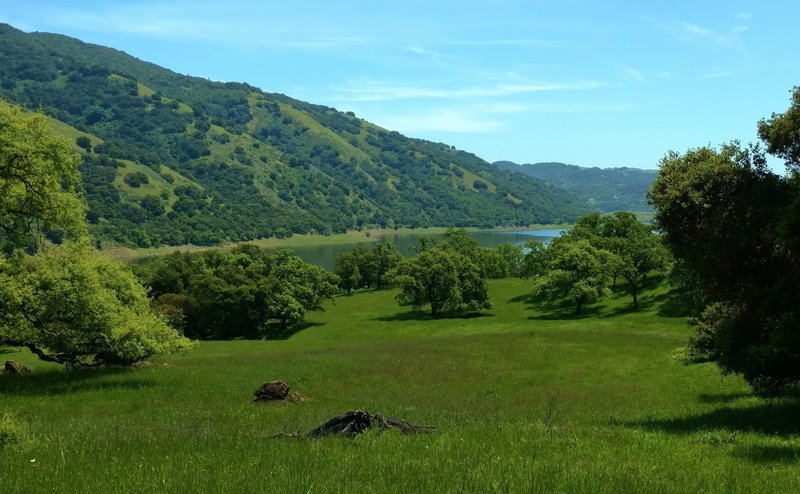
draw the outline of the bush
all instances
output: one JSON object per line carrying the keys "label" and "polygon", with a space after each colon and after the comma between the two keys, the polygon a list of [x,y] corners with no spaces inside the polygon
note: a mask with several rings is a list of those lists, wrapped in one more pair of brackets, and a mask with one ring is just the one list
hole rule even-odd
{"label": "bush", "polygon": [[149,179],[144,173],[140,172],[134,172],[126,175],[123,180],[127,184],[131,187],[137,188],[144,184],[149,184]]}

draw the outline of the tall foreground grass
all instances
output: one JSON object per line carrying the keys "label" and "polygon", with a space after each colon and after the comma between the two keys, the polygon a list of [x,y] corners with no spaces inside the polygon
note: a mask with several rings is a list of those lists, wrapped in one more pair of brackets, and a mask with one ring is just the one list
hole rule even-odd
{"label": "tall foreground grass", "polygon": [[[568,307],[544,306],[529,299],[527,282],[503,279],[490,286],[494,309],[481,317],[434,319],[396,307],[392,292],[368,292],[340,298],[323,313],[312,314],[305,328],[269,341],[205,342],[186,356],[169,356],[153,368],[68,371],[46,365],[14,349],[0,350],[0,360],[17,359],[36,367],[29,376],[0,375],[0,416],[9,412],[33,436],[33,446],[0,448],[0,489],[4,492],[753,492],[793,492],[800,484],[800,403],[790,398],[767,401],[753,396],[740,378],[722,377],[713,365],[684,366],[671,357],[690,331],[665,286],[645,293],[639,313],[628,310],[629,298],[622,296],[592,308],[586,316],[574,317]],[[371,432],[354,439],[269,439],[278,432],[308,431],[332,416],[357,407],[440,428],[438,433],[416,436]],[[251,394],[262,381],[282,378],[312,401],[286,405],[253,404]]]}

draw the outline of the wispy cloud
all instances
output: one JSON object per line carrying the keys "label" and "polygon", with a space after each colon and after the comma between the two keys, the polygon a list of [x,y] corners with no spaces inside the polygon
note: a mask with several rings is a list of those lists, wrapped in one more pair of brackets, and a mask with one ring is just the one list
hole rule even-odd
{"label": "wispy cloud", "polygon": [[479,86],[461,87],[443,87],[399,84],[370,81],[355,81],[335,89],[335,98],[342,101],[388,101],[408,99],[454,99],[493,98],[543,92],[584,90],[602,87],[598,81],[559,82],[518,82]]}
{"label": "wispy cloud", "polygon": [[689,22],[680,20],[671,20],[662,26],[668,32],[683,39],[696,41],[709,42],[718,46],[729,48],[743,48],[744,44],[742,34],[749,28],[745,25],[737,25],[732,27],[725,33],[721,32]]}
{"label": "wispy cloud", "polygon": [[483,133],[500,131],[507,125],[498,119],[487,118],[487,115],[464,109],[434,109],[434,110],[414,112],[409,114],[380,116],[373,117],[378,124],[386,128],[412,134],[434,132],[459,133]]}
{"label": "wispy cloud", "polygon": [[555,102],[542,102],[520,103],[509,102],[483,103],[448,107],[418,108],[397,113],[381,113],[372,112],[371,119],[383,127],[409,134],[420,134],[436,132],[465,134],[498,132],[518,125],[521,114],[524,120],[532,115],[555,114],[563,114],[614,113],[636,111],[638,106],[628,103],[585,103],[569,101],[557,101]]}
{"label": "wispy cloud", "polygon": [[443,42],[443,44],[454,46],[476,46],[499,47],[535,47],[552,48],[566,45],[565,41],[558,41],[543,39],[530,39],[522,38],[520,39],[479,39]]}
{"label": "wispy cloud", "polygon": [[641,71],[632,67],[625,65],[620,65],[619,68],[625,75],[641,83],[647,82],[647,79]]}
{"label": "wispy cloud", "polygon": [[59,8],[43,22],[54,27],[74,29],[104,33],[124,33],[150,38],[186,42],[208,42],[230,46],[235,45],[252,48],[276,47],[314,50],[369,45],[378,41],[361,32],[347,29],[334,22],[323,22],[316,18],[307,22],[284,22],[277,12],[273,18],[265,7],[262,11],[242,12],[231,6],[223,6],[200,2],[196,6],[178,2],[174,3],[157,1],[144,5],[114,5],[103,8],[91,9]]}

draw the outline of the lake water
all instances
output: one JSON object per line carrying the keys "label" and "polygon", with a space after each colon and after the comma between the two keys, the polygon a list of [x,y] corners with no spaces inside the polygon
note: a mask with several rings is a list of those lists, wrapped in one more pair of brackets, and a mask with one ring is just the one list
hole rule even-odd
{"label": "lake water", "polygon": [[[522,244],[529,240],[534,240],[546,243],[559,236],[564,230],[560,229],[541,229],[535,230],[499,231],[494,230],[478,231],[468,231],[468,235],[483,247],[495,247],[503,243]],[[351,251],[354,247],[359,246],[369,247],[375,245],[374,241],[341,244],[305,246],[299,246],[291,249],[306,262],[321,266],[328,270],[333,271],[336,257],[342,253]],[[413,256],[412,247],[418,246],[419,239],[424,236],[437,240],[442,238],[443,234],[423,234],[410,232],[396,233],[388,232],[379,237],[380,241],[392,243],[403,256]]]}

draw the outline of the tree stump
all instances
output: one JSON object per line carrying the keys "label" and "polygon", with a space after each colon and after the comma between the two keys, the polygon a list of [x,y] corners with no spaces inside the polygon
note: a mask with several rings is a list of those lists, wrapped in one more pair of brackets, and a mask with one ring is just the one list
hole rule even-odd
{"label": "tree stump", "polygon": [[256,402],[281,400],[285,400],[289,394],[290,390],[288,384],[282,381],[270,381],[262,384],[254,393]]}
{"label": "tree stump", "polygon": [[436,427],[415,425],[401,419],[371,413],[367,411],[353,410],[332,418],[309,432],[307,436],[314,439],[332,435],[346,435],[351,437],[364,432],[369,428],[376,427],[385,430],[395,430],[403,434],[416,434],[434,432]]}
{"label": "tree stump", "polygon": [[11,374],[29,374],[32,370],[31,368],[15,361],[10,360],[5,362],[4,367],[4,372]]}

